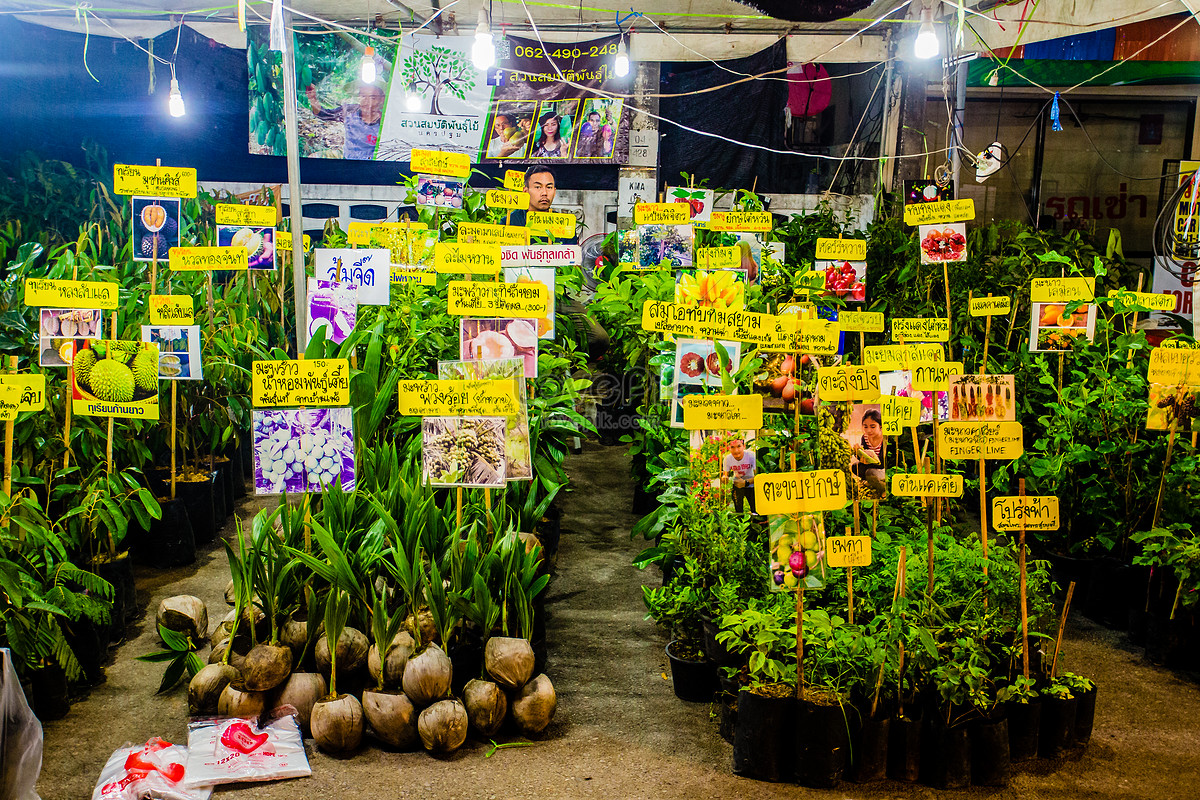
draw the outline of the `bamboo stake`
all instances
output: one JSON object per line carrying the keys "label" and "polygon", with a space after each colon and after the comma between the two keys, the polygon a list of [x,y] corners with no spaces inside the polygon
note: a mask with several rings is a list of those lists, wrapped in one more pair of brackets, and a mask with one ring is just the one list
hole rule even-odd
{"label": "bamboo stake", "polygon": [[463,489],[461,485],[456,488],[456,521],[457,527],[456,534],[461,530],[463,522],[463,511],[462,507],[463,503]]}
{"label": "bamboo stake", "polygon": [[[980,458],[978,462],[979,482],[979,506],[981,526],[981,545],[983,560],[983,572],[986,584],[989,577],[989,552],[988,548],[989,522],[987,504],[986,473],[987,475],[986,459]],[[986,376],[988,362],[987,357],[992,316],[988,315],[985,319],[985,332],[982,359],[979,372],[980,376]],[[988,298],[992,298],[992,293],[988,292]],[[985,604],[987,599],[985,594]]]}
{"label": "bamboo stake", "polygon": [[[1139,313],[1135,310],[1132,314],[1132,318],[1128,325],[1127,333],[1136,332],[1137,328]],[[1139,272],[1138,278],[1137,291],[1139,293],[1143,290],[1144,278],[1144,273]],[[1131,368],[1133,364],[1133,349],[1129,348],[1127,356],[1126,368]]]}
{"label": "bamboo stake", "polygon": [[[892,606],[893,613],[899,596],[904,566],[906,548],[902,546],[900,550],[896,580],[894,588]],[[886,662],[880,664],[869,716],[874,717],[876,713],[881,690]],[[885,638],[889,635],[892,627],[892,620],[889,619]]]}
{"label": "bamboo stake", "polygon": [[[158,242],[159,240],[157,235],[152,235],[152,250],[150,290],[151,295],[156,294],[157,284],[158,252]],[[156,166],[161,166],[161,157],[156,160]]]}
{"label": "bamboo stake", "polygon": [[170,499],[176,499],[177,446],[177,381],[173,380],[170,382],[171,388],[171,400],[170,447],[171,467],[170,490]]}
{"label": "bamboo stake", "polygon": [[[847,565],[846,571],[848,598],[847,611],[848,615],[847,620],[850,625],[854,625],[854,601],[853,578],[853,567]],[[845,533],[848,537],[852,534],[852,530],[851,526],[846,526]]]}
{"label": "bamboo stake", "polygon": [[803,584],[797,588],[796,597],[796,653],[797,673],[796,694],[797,700],[803,700],[804,694],[803,636]]}
{"label": "bamboo stake", "polygon": [[[73,391],[75,380],[74,375],[73,358],[72,364],[68,365],[68,378],[65,393],[65,417],[63,439],[64,437],[64,458],[63,469],[66,470],[69,466],[71,453],[70,448],[70,436],[73,411]],[[73,266],[72,280],[78,280],[78,249],[77,257]]]}
{"label": "bamboo stake", "polygon": [[1068,616],[1069,610],[1076,584],[1076,581],[1071,581],[1068,588],[1060,619],[1050,673],[1049,676],[1052,681],[1056,676],[1057,663],[1063,637]]}
{"label": "bamboo stake", "polygon": [[1152,528],[1157,528],[1159,524],[1161,509],[1165,486],[1165,480],[1172,457],[1177,428],[1178,420],[1176,417],[1172,422],[1169,434],[1168,444],[1156,498]]}
{"label": "bamboo stake", "polygon": [[1019,478],[1019,489],[1020,505],[1022,510],[1018,544],[1019,573],[1020,614],[1022,638],[1022,665],[1024,678],[1030,678],[1029,657],[1028,618],[1027,595],[1026,532],[1024,508],[1025,504],[1025,478]]}
{"label": "bamboo stake", "polygon": [[1004,350],[1008,350],[1019,304],[1019,301],[1015,298],[1013,298],[1005,341]]}
{"label": "bamboo stake", "polygon": [[[114,418],[110,416],[107,420],[107,435],[106,450],[107,470],[108,474],[112,474],[113,464],[113,444]],[[114,310],[112,316],[112,323],[111,330],[113,341],[118,338],[117,322],[118,312]]]}
{"label": "bamboo stake", "polygon": [[[946,313],[948,324],[952,322],[951,304],[950,283],[948,273],[948,264],[943,261],[943,272],[945,291],[945,295]],[[952,347],[949,341],[947,343],[947,357],[949,361],[953,361]],[[935,410],[935,418],[936,416],[936,408]]]}
{"label": "bamboo stake", "polygon": [[[4,460],[3,491],[6,496],[11,497],[11,490],[15,424],[15,418],[5,421],[4,448]],[[10,356],[8,362],[9,370],[13,373],[17,373],[18,357]]]}

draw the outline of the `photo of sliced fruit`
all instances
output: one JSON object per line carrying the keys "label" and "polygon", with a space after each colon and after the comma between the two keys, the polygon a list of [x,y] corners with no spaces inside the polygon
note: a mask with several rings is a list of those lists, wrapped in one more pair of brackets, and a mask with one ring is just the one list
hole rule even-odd
{"label": "photo of sliced fruit", "polygon": [[683,374],[689,377],[696,377],[704,373],[704,359],[699,355],[693,352],[689,352],[684,354],[680,359],[680,369]]}
{"label": "photo of sliced fruit", "polygon": [[[719,391],[721,386],[719,357],[713,342],[709,340],[679,339],[676,343],[676,350],[674,364],[674,374],[671,378],[672,383],[711,387],[706,391],[713,392]],[[734,373],[740,366],[741,342],[720,342],[727,355],[726,365],[727,372]]]}
{"label": "photo of sliced fruit", "polygon": [[945,226],[936,225],[919,227],[921,258],[923,264],[965,261],[966,253],[965,223],[953,223]]}
{"label": "photo of sliced fruit", "polygon": [[1071,349],[1075,340],[1082,335],[1090,341],[1094,330],[1096,305],[1083,305],[1072,311],[1067,311],[1070,304],[1060,303],[1034,303],[1031,314],[1030,350],[1035,352],[1042,351],[1058,351]]}

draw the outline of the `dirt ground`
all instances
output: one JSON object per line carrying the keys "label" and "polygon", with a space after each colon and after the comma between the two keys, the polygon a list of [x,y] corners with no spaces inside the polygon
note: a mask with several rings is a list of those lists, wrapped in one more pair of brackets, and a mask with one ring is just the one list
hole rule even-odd
{"label": "dirt ground", "polygon": [[[673,696],[665,653],[666,637],[645,619],[640,584],[659,584],[657,569],[641,573],[629,564],[644,543],[630,540],[632,487],[623,450],[589,444],[583,454],[569,459],[573,490],[566,504],[557,573],[547,592],[548,672],[558,690],[558,715],[543,737],[531,746],[499,750],[486,759],[489,745],[472,739],[450,759],[436,759],[422,752],[395,754],[368,743],[351,758],[333,759],[308,744],[312,778],[220,789],[218,796],[296,800],[300,798],[420,798],[430,800],[493,798],[777,798],[923,798],[939,796],[984,796],[998,800],[1105,798],[1136,800],[1194,799],[1200,796],[1200,688],[1166,670],[1147,666],[1123,636],[1075,618],[1068,630],[1065,666],[1094,677],[1099,685],[1095,728],[1090,747],[1081,755],[1018,770],[1008,788],[939,793],[925,787],[890,782],[822,791],[742,779],[731,774],[732,749],[718,734],[707,705],[681,702]],[[158,649],[152,611],[163,597],[183,593],[199,595],[208,605],[213,627],[224,614],[223,592],[228,576],[223,549],[216,542],[188,569],[139,571],[139,593],[150,612],[132,630],[107,670],[107,680],[74,705],[66,718],[45,724],[45,755],[39,791],[46,800],[88,798],[101,768],[114,748],[157,735],[176,742],[186,742],[186,690],[182,686],[166,696],[155,696],[162,667],[132,658]],[[263,504],[252,500],[238,510],[245,520]]]}

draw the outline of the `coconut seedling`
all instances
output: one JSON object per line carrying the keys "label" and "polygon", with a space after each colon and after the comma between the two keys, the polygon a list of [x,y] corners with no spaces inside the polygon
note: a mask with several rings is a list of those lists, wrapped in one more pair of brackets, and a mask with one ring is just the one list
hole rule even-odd
{"label": "coconut seedling", "polygon": [[[491,737],[497,733],[507,713],[507,698],[502,688],[496,682],[486,679],[486,675],[468,681],[463,690],[463,700],[470,725],[485,737]],[[500,616],[500,607],[495,601],[482,574],[476,572],[473,577],[470,592],[460,598],[460,606],[463,616],[477,626],[482,633],[485,655],[491,642],[491,634]]]}
{"label": "coconut seedling", "polygon": [[268,641],[256,644],[247,655],[242,670],[245,686],[252,691],[268,691],[282,684],[291,673],[293,656],[292,649],[281,643],[279,622],[282,608],[296,592],[290,573],[300,563],[291,556],[275,531],[273,523],[279,513],[278,508],[273,514],[260,513],[253,519],[252,534],[252,600],[261,610],[268,620],[270,632]]}
{"label": "coconut seedling", "polygon": [[337,662],[339,641],[345,628],[350,613],[351,601],[350,594],[340,587],[332,587],[326,602],[325,615],[325,638],[327,642],[331,661],[329,695],[314,705],[310,719],[311,732],[318,745],[329,752],[342,753],[352,751],[360,744],[364,728],[363,709],[357,698],[349,694],[339,695],[337,691]]}
{"label": "coconut seedling", "polygon": [[405,694],[419,707],[425,707],[445,697],[450,692],[452,677],[452,662],[443,647],[447,647],[452,630],[458,619],[447,596],[442,575],[435,560],[430,560],[427,573],[424,578],[424,597],[443,648],[431,642],[425,648],[409,659],[405,669],[402,683]]}
{"label": "coconut seedling", "polygon": [[[219,714],[240,717],[258,717],[265,707],[265,693],[249,690],[243,682],[240,669],[245,663],[234,651],[239,627],[251,605],[255,552],[254,548],[247,546],[239,520],[236,530],[236,549],[227,540],[223,540],[233,581],[234,619],[227,638],[214,646],[214,653],[222,653],[216,663],[238,669],[238,677],[224,683],[219,690],[215,687],[221,684],[228,671],[211,671],[204,676],[205,686],[197,682],[198,675],[194,678],[196,702],[207,707],[213,692],[218,691],[216,706]],[[252,646],[256,644],[254,626],[251,620],[250,635]],[[189,695],[193,687],[189,686]]]}

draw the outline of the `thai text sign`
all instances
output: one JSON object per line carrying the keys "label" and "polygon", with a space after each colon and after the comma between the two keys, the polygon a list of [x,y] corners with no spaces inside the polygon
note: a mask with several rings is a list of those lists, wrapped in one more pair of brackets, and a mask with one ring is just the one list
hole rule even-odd
{"label": "thai text sign", "polygon": [[245,246],[197,246],[195,247],[172,247],[169,251],[169,268],[174,271],[247,270],[249,253]]}
{"label": "thai text sign", "polygon": [[93,281],[81,281],[27,278],[24,285],[24,301],[26,306],[77,309],[97,309],[112,310],[117,308],[118,300],[118,285],[114,283],[105,283]]}
{"label": "thai text sign", "polygon": [[686,396],[683,401],[683,425],[686,430],[757,430],[763,426],[763,399],[761,395],[733,395],[715,394],[711,395],[695,394]]}
{"label": "thai text sign", "polygon": [[961,475],[954,475],[933,473],[929,474],[898,473],[892,475],[890,489],[892,495],[908,497],[961,497],[963,493],[963,479]]}
{"label": "thai text sign", "polygon": [[399,400],[399,413],[406,416],[507,416],[517,413],[518,409],[515,393],[515,385],[512,379],[491,380],[404,380],[399,382],[397,389]]}
{"label": "thai text sign", "polygon": [[434,247],[434,270],[440,273],[493,274],[499,273],[501,266],[501,251],[499,245],[491,244],[452,242],[438,242]]}
{"label": "thai text sign", "polygon": [[347,359],[315,359],[311,360],[254,361],[252,368],[252,402],[255,407],[303,406],[337,407],[349,405],[349,363]]}
{"label": "thai text sign", "polygon": [[535,282],[515,283],[502,283],[475,281],[451,281],[448,286],[448,313],[452,315],[486,317],[541,318],[549,316],[549,292],[545,284]]}
{"label": "thai text sign", "polygon": [[953,460],[972,459],[997,459],[1010,460],[1019,457],[1023,452],[1023,429],[1019,422],[950,421],[941,424],[938,429],[938,453],[941,458]]}
{"label": "thai text sign", "polygon": [[951,223],[974,220],[975,216],[975,208],[972,198],[928,203],[919,203],[906,205],[904,209],[904,224],[911,226]]}
{"label": "thai text sign", "polygon": [[197,196],[197,172],[195,168],[148,166],[114,164],[114,193],[122,195],[146,195],[158,197],[169,197],[192,198]]}
{"label": "thai text sign", "polygon": [[847,491],[845,474],[841,469],[756,475],[754,491],[755,491],[756,510],[759,514],[783,514],[806,513],[842,509],[847,503]]}
{"label": "thai text sign", "polygon": [[1025,530],[1057,530],[1060,526],[1059,499],[1055,496],[1027,496],[993,497],[992,502],[992,525],[997,530],[1021,530],[1023,521]]}

